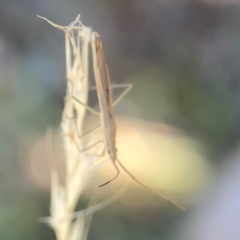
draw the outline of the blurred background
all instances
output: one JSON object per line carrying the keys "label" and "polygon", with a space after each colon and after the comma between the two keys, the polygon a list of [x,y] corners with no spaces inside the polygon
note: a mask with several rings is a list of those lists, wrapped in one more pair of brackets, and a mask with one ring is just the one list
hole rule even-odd
{"label": "blurred background", "polygon": [[[119,200],[107,208],[95,214],[91,225],[88,239],[150,239],[173,240],[192,239],[203,240],[240,239],[239,221],[240,217],[240,150],[239,146],[240,128],[240,93],[240,5],[239,1],[197,0],[193,1],[161,0],[123,0],[119,1],[95,0],[0,0],[0,187],[0,239],[12,240],[45,239],[55,239],[53,231],[45,225],[36,221],[38,217],[47,216],[50,196],[48,163],[46,151],[45,136],[47,127],[52,126],[55,131],[54,140],[54,154],[56,159],[63,159],[59,127],[64,101],[66,83],[65,76],[64,34],[35,16],[41,15],[60,25],[68,25],[80,14],[83,23],[100,33],[102,39],[111,77],[112,83],[133,82],[134,88],[116,108],[118,131],[119,158],[139,178],[154,189],[162,190],[187,207],[187,211],[183,213],[133,183]],[[121,184],[120,180],[103,190],[108,197],[117,190]],[[96,93],[91,92],[89,99],[91,106],[97,103]],[[89,200],[87,193],[80,202],[78,208],[83,208]],[[113,173],[110,164],[109,175],[101,177],[105,179]],[[103,175],[107,172],[107,166],[102,171]],[[114,97],[120,93],[115,90]]]}

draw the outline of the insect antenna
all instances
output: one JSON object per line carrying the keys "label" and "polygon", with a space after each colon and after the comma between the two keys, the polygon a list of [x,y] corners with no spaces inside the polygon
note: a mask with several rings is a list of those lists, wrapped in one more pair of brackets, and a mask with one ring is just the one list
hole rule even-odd
{"label": "insect antenna", "polygon": [[117,173],[114,178],[111,179],[103,184],[99,185],[99,187],[102,187],[108,184],[117,178],[120,172],[116,164],[114,162],[114,166],[117,172]]}

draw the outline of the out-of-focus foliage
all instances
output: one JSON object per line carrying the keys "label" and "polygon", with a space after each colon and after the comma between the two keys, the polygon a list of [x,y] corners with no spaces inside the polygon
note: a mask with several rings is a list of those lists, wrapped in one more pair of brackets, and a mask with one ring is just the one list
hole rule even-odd
{"label": "out-of-focus foliage", "polygon": [[[220,4],[224,1],[195,1],[127,0],[123,1],[89,0],[50,1],[30,0],[1,0],[0,15],[0,127],[0,239],[16,240],[29,239],[54,239],[53,233],[46,227],[37,222],[38,217],[48,215],[49,191],[46,184],[40,184],[31,174],[36,162],[47,163],[44,146],[33,154],[39,141],[43,139],[48,125],[58,128],[60,122],[65,90],[64,37],[59,31],[53,29],[40,19],[36,18],[37,13],[63,25],[67,25],[80,13],[83,22],[101,34],[113,83],[132,82],[134,87],[130,94],[116,107],[116,113],[155,122],[161,122],[182,129],[183,135],[190,135],[189,139],[196,139],[201,147],[193,150],[205,160],[206,166],[213,165],[212,169],[217,170],[220,163],[228,164],[228,155],[238,141],[240,132],[239,83],[240,67],[240,7],[239,2]],[[126,239],[178,239],[178,229],[184,232],[180,225],[185,215],[170,207],[166,209],[160,206],[159,199],[151,196],[146,203],[142,196],[149,194],[139,187],[126,198],[133,206],[134,201],[138,201],[138,209],[122,202],[117,203],[94,216],[88,239],[109,239],[113,238]],[[162,131],[157,127],[152,130],[160,138],[155,138],[154,145],[162,138]],[[96,105],[96,93],[92,92],[89,99],[91,105]],[[78,206],[84,207],[88,200],[86,196]],[[189,193],[189,203],[197,204],[192,195]],[[47,178],[48,170],[45,164],[39,171],[44,170]],[[109,194],[110,187],[102,190]],[[55,150],[56,158],[59,153],[57,146]],[[39,156],[35,160],[31,156]],[[114,95],[120,93],[115,90]]]}

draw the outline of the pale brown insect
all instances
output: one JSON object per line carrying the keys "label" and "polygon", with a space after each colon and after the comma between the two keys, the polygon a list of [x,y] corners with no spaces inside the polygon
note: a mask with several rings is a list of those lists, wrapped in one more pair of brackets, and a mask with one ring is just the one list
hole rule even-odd
{"label": "pale brown insect", "polygon": [[171,203],[179,209],[183,211],[186,209],[179,204],[172,200],[167,196],[150,188],[141,182],[132,175],[124,166],[117,157],[117,149],[115,144],[116,134],[116,126],[114,114],[114,106],[129,92],[133,85],[127,84],[117,85],[113,87],[124,87],[126,88],[113,104],[112,95],[109,73],[103,50],[102,44],[99,33],[94,32],[92,35],[92,43],[93,63],[94,73],[98,98],[100,109],[100,113],[91,108],[80,101],[77,98],[73,97],[76,101],[83,105],[87,107],[87,109],[93,113],[100,115],[101,127],[103,129],[104,145],[104,151],[107,150],[107,154],[117,172],[113,178],[98,187],[101,187],[107,184],[116,179],[120,172],[118,165],[136,182],[148,190],[156,194],[167,201]]}

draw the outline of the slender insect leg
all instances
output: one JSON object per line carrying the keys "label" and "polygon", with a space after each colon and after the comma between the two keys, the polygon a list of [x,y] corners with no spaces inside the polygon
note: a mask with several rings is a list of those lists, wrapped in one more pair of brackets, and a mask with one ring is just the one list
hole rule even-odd
{"label": "slender insect leg", "polygon": [[113,106],[116,106],[128,93],[132,88],[133,87],[132,84],[117,84],[119,85],[114,85],[111,87],[116,88],[126,88],[118,97],[113,103]]}
{"label": "slender insect leg", "polygon": [[99,123],[98,125],[87,131],[83,134],[81,135],[79,134],[77,126],[76,127],[79,139],[80,138],[87,137],[88,136],[94,131],[98,129],[101,125]]}
{"label": "slender insect leg", "polygon": [[[72,117],[65,117],[71,120],[74,120],[75,122],[75,127],[77,131],[78,138],[83,138],[88,136],[93,132],[98,129],[101,125],[102,124],[99,124],[86,132],[84,134],[80,135],[79,132],[79,131],[76,124],[76,119],[75,117],[71,118]],[[105,149],[105,146],[104,146],[100,154],[94,154],[96,155],[92,154],[94,155],[91,154],[91,156],[96,157],[102,157],[104,155],[106,147]],[[74,141],[77,148],[78,149],[79,149],[79,145],[78,147],[77,142],[75,142],[74,138],[73,141]],[[65,133],[65,135],[66,135],[73,138],[71,135],[73,134],[69,134]]]}
{"label": "slender insect leg", "polygon": [[87,131],[81,135],[80,134],[78,128],[77,129],[76,118],[74,117],[70,117],[66,116],[67,119],[74,121],[76,130],[77,132],[78,138],[83,138],[88,136],[94,131],[98,129],[101,125],[102,124],[99,124],[95,126],[91,129]]}
{"label": "slender insect leg", "polygon": [[[79,147],[76,142],[75,140],[74,143],[76,147],[79,152],[83,152],[92,148],[98,144],[103,142],[105,141],[101,140],[91,145],[86,148],[82,149],[79,149]],[[72,172],[71,175],[72,176],[75,174],[76,170],[77,169],[80,162],[78,160],[75,164],[75,167],[74,167]]]}
{"label": "slender insect leg", "polygon": [[104,143],[104,141],[102,140],[100,140],[95,143],[83,149],[78,149],[79,152],[83,152],[88,150],[94,147],[95,146],[100,143]]}
{"label": "slender insect leg", "polygon": [[[81,135],[80,135],[76,124],[75,125],[76,130],[78,137],[79,138],[83,138],[89,136],[89,135],[100,127],[100,124],[96,126],[88,131]],[[74,135],[71,133],[62,133],[66,136],[70,137],[74,143],[78,151],[79,151],[80,148],[79,147],[77,142],[74,138]],[[74,117],[72,120],[75,120],[76,123],[76,120]]]}
{"label": "slender insect leg", "polygon": [[[73,95],[73,91],[71,94],[71,97],[78,103],[85,107],[86,107],[87,110],[92,113],[96,115],[100,115],[100,112],[97,111],[92,108],[88,105],[77,98]],[[72,88],[74,88],[74,84],[68,77],[67,80],[72,86]]]}
{"label": "slender insect leg", "polygon": [[164,194],[154,190],[144,184],[133,176],[126,168],[117,158],[116,160],[122,169],[136,182],[146,189],[153,193],[154,193],[159,196],[163,199],[169,202],[179,209],[179,210],[184,211],[185,211],[185,208],[184,207],[173,200],[172,200],[167,196]]}
{"label": "slender insect leg", "polygon": [[[89,106],[81,101],[77,98],[73,96],[71,97],[78,103],[82,105],[87,108],[90,112],[94,114],[99,115],[100,113]],[[80,136],[79,131],[76,124],[76,120],[75,118],[75,123],[77,131],[77,134],[79,138],[89,136],[94,130],[98,129],[101,125],[102,124],[99,124],[92,129],[91,129],[85,133],[81,135]],[[96,145],[94,144],[84,150],[88,150],[94,146]],[[103,152],[100,156],[100,157],[103,156],[105,150],[103,148]],[[105,142],[102,140],[100,141],[98,142]],[[76,143],[75,143],[77,147],[77,149],[79,149]]]}
{"label": "slender insect leg", "polygon": [[118,166],[117,166],[115,161],[111,159],[113,161],[111,161],[117,172],[115,176],[116,177],[114,177],[108,181],[103,184],[99,185],[99,187],[102,187],[108,184],[117,178],[120,172]]}
{"label": "slender insect leg", "polygon": [[[116,106],[128,93],[132,88],[133,87],[132,84],[115,84],[111,85],[111,88],[126,88],[117,98],[113,103],[113,106]],[[89,86],[89,90],[96,90],[96,86]]]}
{"label": "slender insect leg", "polygon": [[92,113],[96,115],[100,115],[100,112],[97,111],[92,108],[88,105],[84,103],[80,100],[74,96],[71,97],[78,103],[85,107],[86,107],[87,110]]}

